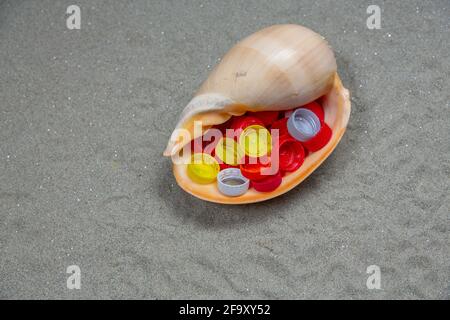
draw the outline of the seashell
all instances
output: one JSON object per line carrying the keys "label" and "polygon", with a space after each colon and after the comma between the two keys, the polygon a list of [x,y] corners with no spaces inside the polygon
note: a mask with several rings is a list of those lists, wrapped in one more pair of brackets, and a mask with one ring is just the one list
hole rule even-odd
{"label": "seashell", "polygon": [[319,98],[325,113],[325,121],[332,130],[333,134],[327,145],[320,150],[309,155],[299,169],[284,176],[282,184],[276,190],[266,193],[260,193],[251,189],[239,197],[226,197],[219,192],[215,184],[203,185],[194,184],[186,175],[186,164],[174,164],[173,171],[178,184],[186,191],[199,198],[213,202],[233,204],[250,203],[270,199],[288,191],[300,183],[320,165],[336,147],[346,129],[350,113],[350,99],[348,90],[344,88],[338,75],[334,54],[322,36],[305,27],[297,25],[275,25],[256,32],[238,43],[227,53],[215,68],[183,111],[164,153],[165,156],[174,156],[180,153],[186,142],[179,135],[179,129],[184,129],[190,132],[192,139],[198,138],[198,133],[194,134],[194,121],[202,121],[203,133],[211,127],[225,122],[232,116],[241,115],[248,112],[288,110],[306,104]]}

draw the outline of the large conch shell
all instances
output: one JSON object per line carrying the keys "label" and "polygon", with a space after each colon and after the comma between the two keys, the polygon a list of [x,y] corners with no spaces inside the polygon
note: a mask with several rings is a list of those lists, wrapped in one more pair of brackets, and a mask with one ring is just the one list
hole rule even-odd
{"label": "large conch shell", "polygon": [[[343,87],[338,75],[334,54],[323,37],[309,29],[298,25],[274,25],[254,33],[237,44],[226,54],[207,79],[182,113],[176,129],[187,129],[194,140],[194,121],[202,121],[203,133],[212,126],[223,123],[234,115],[241,115],[248,111],[271,111],[292,109],[320,98],[325,112],[325,121],[334,132],[328,144],[320,150],[309,155],[298,170],[284,176],[282,184],[276,190],[266,193],[261,193],[251,189],[240,197],[228,197],[219,193],[216,184],[201,185],[192,182],[187,175],[186,164],[174,164],[173,171],[178,184],[187,192],[201,199],[218,203],[239,204],[263,201],[275,197],[288,191],[300,183],[320,165],[332,152],[340,140],[346,128],[350,113],[350,105],[349,92]],[[176,156],[186,143],[175,130],[164,153],[165,156]]]}

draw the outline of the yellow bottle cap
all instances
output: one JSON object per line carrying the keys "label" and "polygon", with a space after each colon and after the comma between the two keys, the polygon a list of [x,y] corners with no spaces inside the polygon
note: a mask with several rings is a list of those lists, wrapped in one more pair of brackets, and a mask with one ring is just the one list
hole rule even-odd
{"label": "yellow bottle cap", "polygon": [[240,146],[240,145],[236,143],[234,139],[228,138],[221,138],[215,148],[215,155],[224,163],[233,166],[240,164],[240,160],[244,157],[244,152]]}
{"label": "yellow bottle cap", "polygon": [[210,155],[205,153],[196,153],[193,154],[191,163],[187,167],[187,172],[190,179],[197,183],[202,184],[207,184],[215,181],[218,173],[220,171],[220,167],[216,159]]}
{"label": "yellow bottle cap", "polygon": [[272,146],[271,136],[269,131],[264,127],[260,125],[251,125],[244,130],[239,137],[239,143],[241,147],[245,152],[248,156],[255,157],[260,157],[270,153]]}

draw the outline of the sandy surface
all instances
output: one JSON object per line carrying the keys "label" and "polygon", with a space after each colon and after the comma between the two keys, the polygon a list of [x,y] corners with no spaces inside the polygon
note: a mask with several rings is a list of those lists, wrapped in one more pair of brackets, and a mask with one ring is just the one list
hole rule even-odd
{"label": "sandy surface", "polygon": [[[130,1],[70,1],[0,1],[0,298],[282,298],[393,299],[426,298],[449,299],[450,122],[448,117],[450,98],[450,2],[446,1],[374,1],[382,7],[382,30],[369,30],[366,26],[368,1]],[[348,131],[331,157],[305,182],[284,196],[261,204],[233,207],[211,204],[192,198],[175,184],[169,160],[160,156],[178,115],[214,64],[237,40],[267,25],[290,22],[305,25],[326,36],[336,53],[340,75],[352,94],[352,111]],[[81,6],[81,30],[67,30],[65,10],[70,3]],[[77,264],[81,269],[81,290],[66,289],[66,267]],[[381,267],[381,290],[368,290],[366,269],[370,264]]]}

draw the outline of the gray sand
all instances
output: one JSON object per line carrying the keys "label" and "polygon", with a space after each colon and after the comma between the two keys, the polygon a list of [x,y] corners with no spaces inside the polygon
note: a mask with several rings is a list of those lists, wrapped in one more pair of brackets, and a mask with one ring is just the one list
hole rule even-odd
{"label": "gray sand", "polygon": [[[65,298],[297,298],[369,299],[450,298],[449,265],[450,91],[450,4],[448,0],[426,1],[230,1],[19,1],[0,1],[0,298]],[[266,203],[232,207],[202,202],[180,190],[171,173],[171,163],[161,155],[177,117],[218,59],[239,39],[263,27],[278,23],[300,23],[324,35],[334,47],[342,80],[352,93],[352,112],[348,130],[338,148],[317,171],[293,191]],[[382,8],[382,30],[368,30],[366,7],[373,2]],[[65,10],[70,3],[81,6],[81,30],[67,30]],[[77,264],[81,269],[81,290],[70,290],[66,286],[66,267]],[[381,269],[381,290],[367,290],[366,267],[377,264]]]}

